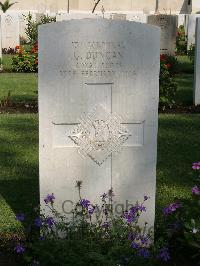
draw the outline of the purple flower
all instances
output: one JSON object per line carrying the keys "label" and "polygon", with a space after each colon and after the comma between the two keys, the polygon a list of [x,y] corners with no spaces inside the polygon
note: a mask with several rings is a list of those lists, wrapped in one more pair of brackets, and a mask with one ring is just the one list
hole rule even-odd
{"label": "purple flower", "polygon": [[177,201],[177,202],[172,203],[168,206],[163,209],[163,212],[165,216],[166,216],[174,212],[179,208],[181,207],[181,203]]}
{"label": "purple flower", "polygon": [[141,238],[140,239],[142,244],[144,245],[148,243],[149,239],[149,237],[145,236],[141,236]]}
{"label": "purple flower", "polygon": [[196,186],[195,185],[192,189],[192,193],[195,195],[200,195],[200,188]]}
{"label": "purple flower", "polygon": [[88,208],[90,205],[90,201],[86,199],[82,199],[80,202],[80,203],[82,206],[83,207],[87,209],[88,209]]}
{"label": "purple flower", "polygon": [[139,245],[137,243],[133,242],[131,244],[131,248],[136,249],[140,248],[139,247]]}
{"label": "purple flower", "polygon": [[144,212],[146,211],[146,207],[142,204],[141,205],[137,204],[136,205],[130,208],[130,212],[135,214],[136,213],[139,211]]}
{"label": "purple flower", "polygon": [[140,249],[137,253],[138,256],[145,258],[149,258],[150,257],[150,253],[148,249],[147,248],[144,248]]}
{"label": "purple flower", "polygon": [[36,218],[34,222],[34,225],[37,227],[41,227],[42,226],[42,222],[40,218]]}
{"label": "purple flower", "polygon": [[20,213],[16,215],[16,220],[20,221],[21,222],[25,220],[25,215],[22,213]]}
{"label": "purple flower", "polygon": [[105,192],[104,194],[100,196],[103,202],[104,201],[105,201],[106,198],[107,200],[108,196]]}
{"label": "purple flower", "polygon": [[144,201],[146,201],[151,197],[149,197],[145,195],[144,197]]}
{"label": "purple flower", "polygon": [[90,205],[88,208],[88,211],[91,216],[93,214],[95,209],[93,209],[95,208]]}
{"label": "purple flower", "polygon": [[133,241],[137,238],[138,234],[136,233],[129,233],[128,239],[132,241]]}
{"label": "purple flower", "polygon": [[200,162],[194,162],[192,165],[192,169],[195,170],[200,170]]}
{"label": "purple flower", "polygon": [[103,211],[106,217],[107,215],[108,217],[108,209],[106,207]]}
{"label": "purple flower", "polygon": [[53,204],[55,199],[55,197],[53,193],[52,194],[48,194],[44,200],[44,201],[47,205],[49,203]]}
{"label": "purple flower", "polygon": [[160,248],[159,253],[156,258],[165,262],[169,261],[170,260],[170,256],[168,248],[165,247],[161,249]]}
{"label": "purple flower", "polygon": [[124,218],[126,219],[127,223],[132,223],[135,219],[136,218],[135,213],[127,212],[127,210],[124,214]]}
{"label": "purple flower", "polygon": [[49,227],[53,227],[53,226],[55,223],[54,219],[51,217],[47,217],[45,220],[45,224]]}
{"label": "purple flower", "polygon": [[105,229],[108,229],[110,226],[111,225],[107,222],[104,222],[101,227]]}
{"label": "purple flower", "polygon": [[140,205],[139,207],[138,205],[138,210],[142,212],[146,212],[146,207],[142,205]]}
{"label": "purple flower", "polygon": [[25,251],[25,247],[21,244],[17,244],[17,245],[14,249],[16,253],[21,254],[23,254]]}
{"label": "purple flower", "polygon": [[45,239],[45,237],[44,236],[40,236],[39,239],[40,241],[44,241]]}

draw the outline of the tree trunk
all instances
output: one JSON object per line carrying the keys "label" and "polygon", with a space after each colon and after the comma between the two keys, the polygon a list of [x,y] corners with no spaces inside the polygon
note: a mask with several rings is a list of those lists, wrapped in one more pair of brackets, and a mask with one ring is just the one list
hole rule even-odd
{"label": "tree trunk", "polygon": [[95,4],[93,9],[92,12],[93,14],[97,6],[101,0],[98,0]]}

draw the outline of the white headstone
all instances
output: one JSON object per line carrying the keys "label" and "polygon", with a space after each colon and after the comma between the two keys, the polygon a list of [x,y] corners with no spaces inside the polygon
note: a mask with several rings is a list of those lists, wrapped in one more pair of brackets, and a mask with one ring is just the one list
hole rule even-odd
{"label": "white headstone", "polygon": [[127,19],[127,15],[122,13],[113,13],[109,14],[110,17],[108,18],[115,20],[126,20]]}
{"label": "white headstone", "polygon": [[183,26],[181,25],[185,26],[185,14],[179,14],[178,17],[178,27]]}
{"label": "white headstone", "polygon": [[195,71],[194,92],[194,104],[196,105],[200,105],[200,18],[197,19],[196,28],[196,41],[195,58]]}
{"label": "white headstone", "polygon": [[2,33],[2,48],[15,48],[20,43],[19,36],[19,14],[17,13],[6,13],[1,15]]}
{"label": "white headstone", "polygon": [[127,13],[127,20],[132,21],[143,23],[147,23],[147,15],[143,14],[137,14]]}
{"label": "white headstone", "polygon": [[148,17],[148,23],[153,25],[158,26],[161,28],[161,51],[160,49],[161,54],[168,54],[173,55],[175,54],[176,44],[176,38],[178,22],[178,17],[175,15],[151,15],[149,16]]}
{"label": "white headstone", "polygon": [[46,14],[42,13],[37,13],[36,12],[35,17],[36,22],[40,22],[42,17]]}
{"label": "white headstone", "polygon": [[200,14],[191,14],[190,16],[189,14],[188,23],[187,33],[188,37],[188,50],[192,44],[195,44],[195,34],[196,24],[196,20],[199,16],[200,18]]}
{"label": "white headstone", "polygon": [[62,21],[74,19],[82,19],[89,18],[87,19],[92,18],[101,18],[101,17],[95,14],[88,13],[84,12],[80,13],[69,13],[57,14],[56,16],[56,20],[57,22]]}
{"label": "white headstone", "polygon": [[122,13],[110,13],[106,12],[104,15],[104,18],[118,20],[125,20],[138,22],[143,23],[147,23],[147,15],[139,13],[128,12]]}
{"label": "white headstone", "polygon": [[[70,200],[75,204],[79,198],[75,187],[77,179],[83,181],[82,196],[96,203],[100,202],[99,196],[106,192],[112,187],[115,193],[114,202],[114,213],[117,203],[123,203],[126,210],[126,202],[134,203],[138,200],[142,201],[145,194],[151,197],[147,205],[148,211],[143,220],[149,222],[149,226],[153,226],[155,210],[156,164],[158,113],[160,49],[160,30],[154,26],[133,22],[98,19],[84,19],[59,22],[41,26],[39,30],[39,83],[40,137],[40,181],[41,205],[47,193],[55,193],[57,199],[56,206],[60,211],[65,200]],[[57,42],[54,41],[59,39],[59,48]]]}

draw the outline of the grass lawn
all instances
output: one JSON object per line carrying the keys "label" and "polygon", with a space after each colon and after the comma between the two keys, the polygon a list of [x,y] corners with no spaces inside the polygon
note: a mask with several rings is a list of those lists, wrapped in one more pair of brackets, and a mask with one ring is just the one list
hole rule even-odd
{"label": "grass lawn", "polygon": [[176,74],[175,79],[176,83],[177,81],[178,87],[177,94],[175,100],[177,104],[181,105],[188,106],[193,104],[193,92],[194,72],[194,67],[191,62],[187,56],[179,56],[177,57],[179,64],[179,74]]}
{"label": "grass lawn", "polygon": [[15,222],[15,218],[14,217],[15,213],[21,212],[30,213],[33,206],[37,206],[39,192],[38,185],[38,120],[36,115],[24,114],[26,115],[0,115],[0,234],[2,230],[7,231],[16,229],[20,229],[20,224]]}
{"label": "grass lawn", "polygon": [[192,74],[182,73],[175,75],[175,81],[176,81],[178,85],[177,94],[175,100],[176,104],[182,105],[185,106],[191,106],[193,103],[193,89],[194,75]]}
{"label": "grass lawn", "polygon": [[3,54],[2,60],[3,66],[5,71],[10,71],[11,69],[11,64],[13,55],[8,55],[10,54],[6,55],[8,54],[4,55]]}
{"label": "grass lawn", "polygon": [[[36,114],[15,114],[3,115],[0,115],[0,217],[0,231],[11,231],[20,229],[21,225],[15,221],[15,214],[19,212],[24,212],[30,214],[33,206],[37,205],[39,194],[38,179],[38,118]],[[190,189],[192,185],[192,179],[191,162],[200,160],[200,142],[199,133],[200,115],[172,115],[160,114],[159,121],[158,152],[157,179],[157,220],[159,223],[161,208],[173,200],[174,196],[186,198],[190,196]],[[37,74],[0,73],[0,101],[7,96],[10,90],[12,102],[29,103],[37,103]],[[177,103],[187,105],[192,105],[193,75],[193,67],[186,56],[179,56],[178,58],[180,65],[181,73],[177,74],[175,78],[178,84]],[[11,60],[11,56],[7,55],[3,57],[5,65],[9,68]]]}
{"label": "grass lawn", "polygon": [[9,91],[10,91],[11,95],[11,99],[13,102],[24,103],[36,103],[38,95],[37,94],[37,74],[29,73],[31,74],[15,73],[1,73],[0,76],[0,101],[7,96]]}
{"label": "grass lawn", "polygon": [[[0,73],[0,101],[7,96],[9,91],[11,92],[11,98],[13,102],[21,103],[25,103],[29,104],[37,102],[37,74],[12,73]],[[192,105],[193,101],[193,66],[187,56],[179,56],[177,57],[179,64],[179,68],[180,73],[175,75],[175,80],[178,84],[178,90],[176,98],[176,103],[182,105]],[[6,68],[9,69],[11,62],[11,55],[4,55],[3,58]]]}
{"label": "grass lawn", "polygon": [[188,73],[193,74],[194,72],[194,66],[187,55],[183,55],[181,56],[177,56],[177,57],[179,64],[179,71],[183,73]]}
{"label": "grass lawn", "polygon": [[[0,115],[0,184],[0,230],[9,230],[20,229],[20,224],[15,222],[14,215],[19,212],[24,212],[30,214],[33,206],[37,205],[39,192],[38,183],[38,118],[36,114],[29,115],[25,114],[11,115]],[[192,178],[191,163],[200,159],[200,142],[199,133],[200,115],[169,115],[161,114],[159,118],[158,153],[157,178],[157,217],[159,222],[161,208],[173,200],[175,196],[183,198],[189,198],[192,184]]]}

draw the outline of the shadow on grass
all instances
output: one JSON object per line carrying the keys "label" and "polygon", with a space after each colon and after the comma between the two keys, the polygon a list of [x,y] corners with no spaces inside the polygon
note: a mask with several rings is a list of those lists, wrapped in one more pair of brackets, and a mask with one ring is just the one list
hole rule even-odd
{"label": "shadow on grass", "polygon": [[[36,206],[39,200],[38,153],[38,119],[36,115],[1,115],[0,120],[0,193],[7,203],[15,213],[24,212],[31,216],[33,206]],[[174,197],[184,198],[186,199],[190,197],[190,189],[193,184],[191,163],[200,159],[200,140],[199,136],[200,120],[200,115],[160,115],[159,120],[158,151],[157,176],[157,194],[156,209],[157,217],[161,215],[160,209],[172,201]],[[8,217],[5,216],[5,222]]]}
{"label": "shadow on grass", "polygon": [[[4,116],[0,116],[0,125],[1,123],[0,133],[0,194],[8,206],[15,214],[21,212],[26,213],[28,217],[31,216],[34,207],[38,205],[39,201],[39,186],[38,153],[38,123],[36,115],[6,115]],[[8,219],[5,214],[4,220]],[[4,210],[6,215],[6,210]]]}
{"label": "shadow on grass", "polygon": [[193,174],[191,167],[193,161],[200,161],[200,140],[199,136],[200,122],[200,115],[160,115],[159,124],[158,147],[157,174],[157,219],[161,214],[161,208],[173,201],[174,196],[185,199],[190,197],[191,193],[191,188],[194,183]]}
{"label": "shadow on grass", "polygon": [[179,62],[179,66],[178,68],[179,72],[184,73],[193,74],[194,72],[194,65],[187,55],[182,55],[184,56],[177,56],[178,62]]}
{"label": "shadow on grass", "polygon": [[175,103],[186,106],[191,106],[193,103],[193,75],[191,74],[179,74],[175,76],[175,81],[176,81],[178,85],[178,89],[175,101],[177,102]]}

